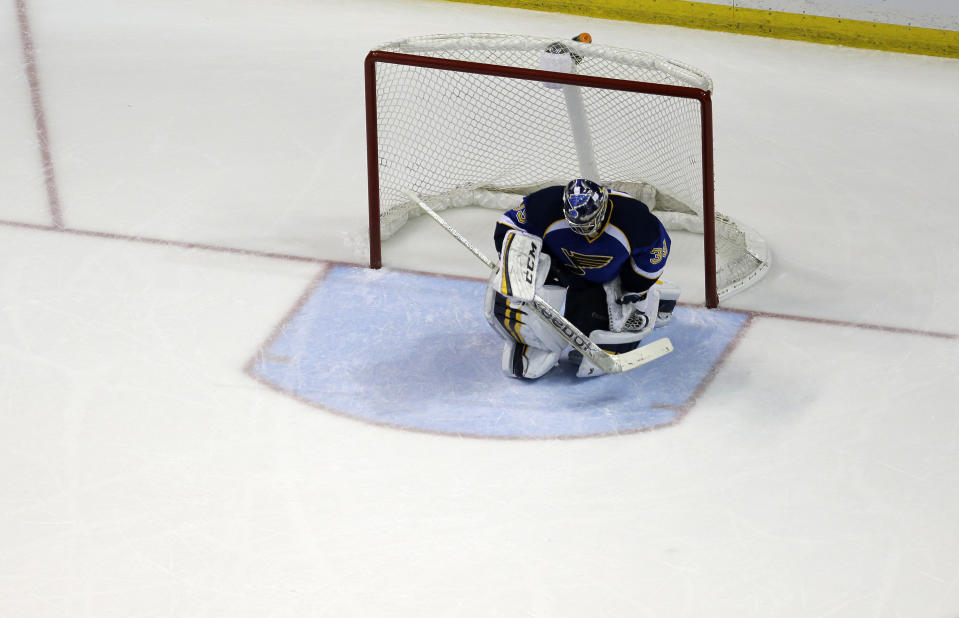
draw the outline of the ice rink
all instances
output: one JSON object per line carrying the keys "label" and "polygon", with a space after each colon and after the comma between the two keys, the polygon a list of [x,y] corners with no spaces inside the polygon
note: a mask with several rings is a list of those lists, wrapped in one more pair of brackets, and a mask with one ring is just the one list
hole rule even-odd
{"label": "ice rink", "polygon": [[[383,617],[959,618],[959,288],[959,189],[959,61],[434,1],[14,0],[0,6],[0,612],[3,618],[214,617]],[[429,295],[403,292],[408,270],[454,276],[416,279],[458,282],[465,308],[486,268],[427,219],[412,222],[384,247],[391,271],[364,272],[367,216],[362,63],[369,48],[406,36],[463,31],[521,33],[563,38],[588,30],[595,42],[651,51],[703,68],[715,81],[717,207],[757,228],[772,248],[774,263],[765,280],[707,316],[741,315],[727,346],[704,367],[687,397],[656,407],[676,414],[646,426],[584,430],[586,435],[481,435],[511,413],[514,428],[577,400],[585,413],[626,382],[610,375],[588,385],[560,379],[505,397],[515,384],[497,374],[498,341],[482,321],[481,306],[453,315],[412,304]],[[684,310],[705,312],[696,243],[679,238],[668,271],[684,287]],[[336,395],[336,406],[273,382],[268,365],[294,360],[327,379],[319,395]],[[450,212],[460,231],[492,253],[490,212]],[[302,346],[303,311],[313,306],[339,347]],[[472,418],[476,432],[416,427],[416,412],[447,424]],[[659,386],[694,370],[679,346]],[[344,357],[361,348],[377,355],[376,365],[345,365]],[[380,317],[412,316],[401,333],[380,328]],[[365,417],[345,409],[362,398]]]}

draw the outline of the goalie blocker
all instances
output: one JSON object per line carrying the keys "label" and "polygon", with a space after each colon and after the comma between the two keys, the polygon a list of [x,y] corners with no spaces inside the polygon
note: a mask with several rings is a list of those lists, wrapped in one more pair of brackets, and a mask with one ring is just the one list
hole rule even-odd
{"label": "goalie blocker", "polygon": [[[550,277],[551,257],[541,252],[543,239],[511,229],[503,239],[500,264],[490,277],[484,305],[485,316],[494,330],[506,340],[502,356],[502,369],[507,375],[518,378],[535,379],[544,375],[558,363],[569,344],[532,304],[533,298],[538,295],[552,307],[562,308],[567,298],[567,287],[556,285],[555,277]],[[623,295],[618,278],[596,289],[602,289],[607,317],[595,323],[604,327],[589,329],[589,339],[606,351],[619,353],[633,351],[653,329],[667,325],[679,295],[679,287],[659,280],[647,293]],[[568,358],[579,363],[577,377],[601,376],[605,371],[574,350]],[[588,301],[581,309],[597,317],[596,308]]]}

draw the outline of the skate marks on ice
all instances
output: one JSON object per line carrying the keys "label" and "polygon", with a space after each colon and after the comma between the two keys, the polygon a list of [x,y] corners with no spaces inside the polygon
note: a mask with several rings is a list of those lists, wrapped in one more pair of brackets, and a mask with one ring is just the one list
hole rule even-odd
{"label": "skate marks on ice", "polygon": [[670,325],[653,336],[670,336],[676,348],[672,354],[625,374],[586,379],[575,378],[575,365],[564,363],[535,383],[507,378],[499,369],[503,341],[492,332],[481,313],[486,283],[423,274],[333,265],[253,359],[248,370],[254,378],[305,403],[368,422],[417,431],[475,437],[528,439],[600,436],[648,430],[673,424],[685,413],[727,349],[748,321],[746,314],[679,306]]}

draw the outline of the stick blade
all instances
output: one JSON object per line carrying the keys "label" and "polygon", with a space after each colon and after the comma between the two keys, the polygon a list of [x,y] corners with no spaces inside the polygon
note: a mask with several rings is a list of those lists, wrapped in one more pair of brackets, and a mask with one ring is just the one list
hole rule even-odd
{"label": "stick blade", "polygon": [[673,351],[673,346],[669,338],[662,338],[645,345],[626,353],[614,356],[618,370],[617,372],[625,372],[643,365],[666,355]]}

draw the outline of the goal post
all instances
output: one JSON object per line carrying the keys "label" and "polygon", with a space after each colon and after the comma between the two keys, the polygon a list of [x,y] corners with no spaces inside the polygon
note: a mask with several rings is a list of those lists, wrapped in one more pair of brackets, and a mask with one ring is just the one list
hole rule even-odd
{"label": "goal post", "polygon": [[538,188],[584,176],[632,194],[644,201],[669,229],[682,229],[703,234],[706,305],[715,308],[720,300],[757,282],[769,267],[769,255],[757,233],[714,209],[711,79],[694,68],[652,54],[572,41],[561,42],[577,63],[569,72],[543,70],[542,56],[556,40],[515,35],[463,34],[416,37],[387,44],[368,53],[365,62],[370,267],[382,266],[381,244],[419,211],[403,191],[414,190],[435,210],[461,206],[482,206],[504,211],[517,206],[523,195]]}

